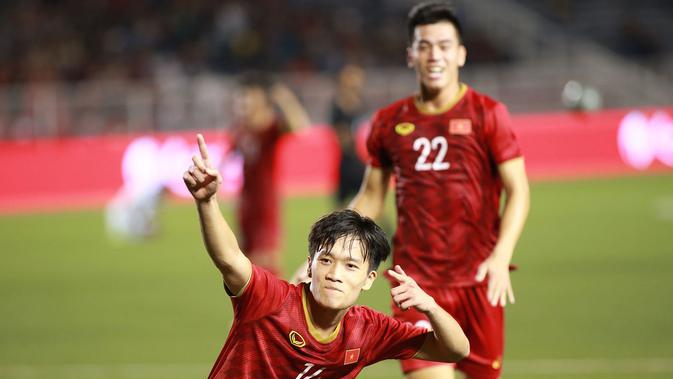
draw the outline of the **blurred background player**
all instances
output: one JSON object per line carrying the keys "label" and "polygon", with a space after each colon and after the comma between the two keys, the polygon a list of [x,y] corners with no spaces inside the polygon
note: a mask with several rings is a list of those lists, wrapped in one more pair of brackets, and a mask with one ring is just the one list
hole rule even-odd
{"label": "blurred background player", "polygon": [[159,231],[159,224],[158,220],[159,212],[163,197],[165,193],[165,189],[159,185],[153,188],[149,188],[144,191],[137,191],[124,187],[118,191],[111,201],[106,205],[105,216],[106,230],[110,236],[121,240],[136,241],[140,241],[155,236]]}
{"label": "blurred background player", "polygon": [[[455,366],[470,378],[494,379],[500,377],[504,347],[504,328],[503,307],[514,299],[509,273],[510,260],[525,223],[529,207],[529,189],[523,158],[511,126],[507,109],[503,104],[477,92],[459,81],[459,69],[465,64],[467,53],[462,41],[461,25],[447,2],[433,1],[419,4],[410,11],[408,18],[409,45],[407,49],[408,65],[416,71],[420,91],[380,110],[374,117],[367,145],[371,160],[364,177],[361,191],[352,202],[351,207],[367,217],[378,217],[383,207],[391,175],[396,174],[395,186],[398,221],[394,240],[393,264],[400,265],[450,313],[455,315],[470,340],[471,354]],[[404,360],[401,367],[408,378],[441,379],[454,377],[453,368],[447,364],[415,360]],[[415,324],[429,326],[426,317],[413,310],[402,312],[393,307],[395,317]],[[499,213],[502,188],[506,194],[502,217]]]}
{"label": "blurred background player", "polygon": [[330,123],[337,135],[340,146],[340,152],[338,186],[335,196],[335,202],[338,209],[344,208],[356,193],[358,192],[365,167],[356,150],[355,136],[358,124],[364,115],[365,111],[362,89],[365,78],[362,68],[353,64],[348,64],[340,70],[337,80],[336,94],[331,104]]}
{"label": "blurred background player", "polygon": [[274,81],[267,75],[257,72],[250,72],[241,76],[234,105],[235,121],[233,132],[234,147],[243,155],[243,184],[240,195],[238,213],[242,247],[252,262],[277,274],[281,273],[279,252],[280,248],[280,218],[281,196],[276,176],[277,170],[277,152],[280,140],[284,133],[297,131],[310,125],[309,117],[297,98],[287,87]]}

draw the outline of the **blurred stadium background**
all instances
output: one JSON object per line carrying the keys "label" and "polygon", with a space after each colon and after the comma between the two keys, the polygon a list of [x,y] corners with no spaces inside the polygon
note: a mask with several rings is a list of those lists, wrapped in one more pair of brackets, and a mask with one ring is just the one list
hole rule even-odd
{"label": "blurred stadium background", "polygon": [[[404,67],[405,15],[414,0],[312,0],[198,1],[114,0],[70,1],[6,0],[0,2],[0,271],[0,378],[76,378],[137,379],[205,377],[225,338],[231,319],[230,305],[203,249],[194,208],[182,199],[173,171],[154,168],[147,162],[171,163],[179,173],[187,164],[194,132],[204,131],[225,148],[235,74],[250,68],[273,72],[297,92],[317,126],[287,141],[284,169],[285,269],[289,274],[305,257],[307,230],[314,220],[332,208],[330,193],[335,187],[336,151],[330,129],[325,127],[338,69],[346,63],[359,62],[366,71],[365,102],[371,111],[416,89],[413,73]],[[514,114],[533,181],[531,215],[514,259],[520,268],[513,278],[518,304],[508,307],[505,378],[673,378],[673,71],[673,3],[661,0],[468,0],[455,2],[465,24],[469,63],[462,73],[464,82],[507,103]],[[110,238],[105,231],[104,206],[129,179],[150,174],[172,193],[159,209],[159,230],[154,237],[133,242]],[[381,280],[361,301],[388,312],[387,285]],[[365,371],[362,378],[401,378],[396,362],[384,362]],[[150,149],[128,161],[124,154],[137,141],[150,143]],[[305,160],[320,150],[319,159]]]}

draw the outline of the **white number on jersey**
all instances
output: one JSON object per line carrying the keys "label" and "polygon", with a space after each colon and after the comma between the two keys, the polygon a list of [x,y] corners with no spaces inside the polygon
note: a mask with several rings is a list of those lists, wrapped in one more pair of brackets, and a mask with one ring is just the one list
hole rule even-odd
{"label": "white number on jersey", "polygon": [[[315,365],[310,363],[305,363],[306,368],[303,372],[299,373],[295,379],[308,379],[317,378],[318,375],[323,371],[324,371],[324,368],[321,368],[315,371],[314,373],[310,374],[309,373],[311,370]],[[304,375],[309,375],[307,376]]]}
{"label": "white number on jersey", "polygon": [[[425,137],[421,137],[416,139],[413,144],[413,149],[416,151],[422,150],[416,162],[415,167],[416,171],[428,171],[432,170],[437,171],[446,170],[450,168],[450,163],[444,161],[448,148],[448,143],[445,137],[441,136],[437,136],[432,139],[432,141]],[[439,150],[435,158],[434,162],[431,163],[427,162],[427,158],[432,150]]]}

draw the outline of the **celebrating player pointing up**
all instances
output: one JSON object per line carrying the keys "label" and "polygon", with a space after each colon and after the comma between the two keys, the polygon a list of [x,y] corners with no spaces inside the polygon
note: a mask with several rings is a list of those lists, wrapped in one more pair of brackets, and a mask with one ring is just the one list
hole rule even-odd
{"label": "celebrating player pointing up", "polygon": [[426,316],[434,332],[405,323],[365,307],[354,305],[361,291],[369,289],[376,278],[378,264],[389,255],[390,249],[385,234],[373,221],[350,210],[331,213],[313,224],[309,237],[309,268],[310,284],[293,285],[252,264],[239,248],[236,238],[221,214],[216,195],[221,182],[221,174],[210,164],[207,148],[202,136],[197,136],[200,154],[193,157],[193,165],[184,174],[184,181],[195,200],[205,246],[214,264],[221,272],[226,290],[233,302],[234,321],[225,344],[210,374],[209,378],[353,378],[366,366],[385,359],[417,358],[454,363],[469,354],[469,343],[457,322],[428,295],[398,266],[388,272],[397,283],[391,292],[393,302],[403,310],[412,309]]}

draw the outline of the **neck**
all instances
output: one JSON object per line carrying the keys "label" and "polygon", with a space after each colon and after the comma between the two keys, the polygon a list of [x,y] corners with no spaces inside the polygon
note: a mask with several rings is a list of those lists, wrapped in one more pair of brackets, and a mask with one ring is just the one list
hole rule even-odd
{"label": "neck", "polygon": [[316,301],[312,294],[308,285],[304,287],[304,292],[305,306],[307,321],[309,325],[309,329],[314,328],[313,332],[318,333],[314,337],[319,340],[324,340],[329,338],[336,330],[348,310],[348,308],[340,310],[335,310],[323,307]]}
{"label": "neck", "polygon": [[438,90],[431,90],[424,86],[421,86],[419,101],[429,110],[434,110],[443,109],[448,104],[454,101],[458,95],[460,90],[460,83],[456,81]]}

